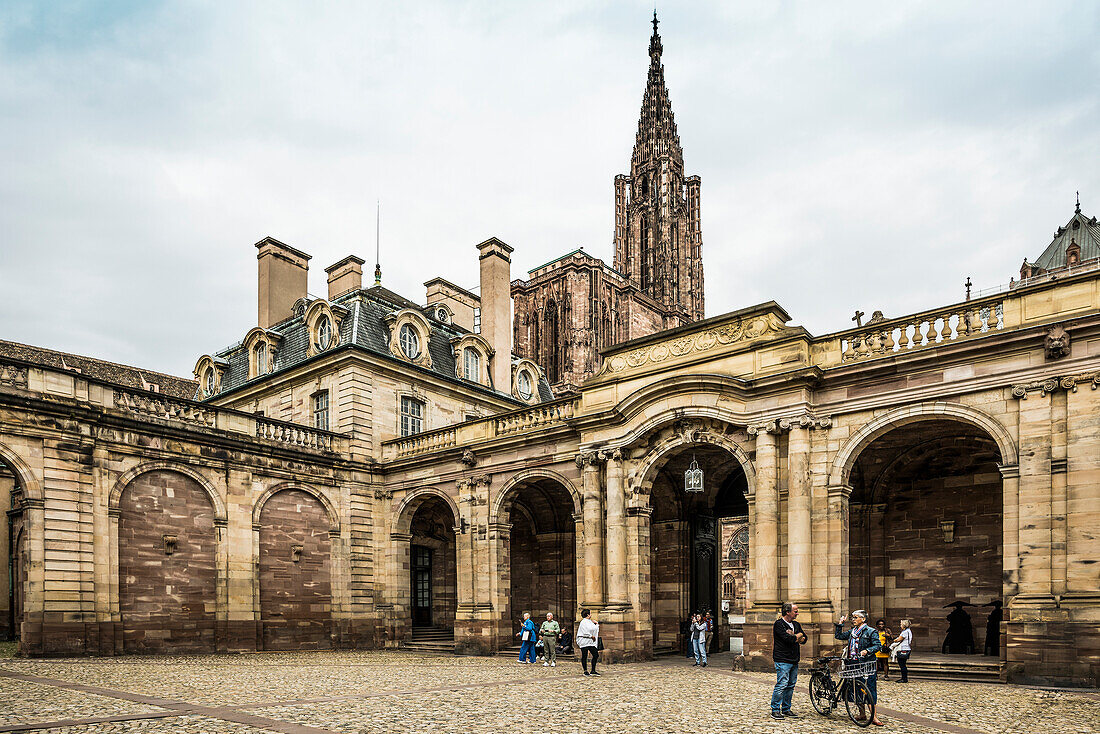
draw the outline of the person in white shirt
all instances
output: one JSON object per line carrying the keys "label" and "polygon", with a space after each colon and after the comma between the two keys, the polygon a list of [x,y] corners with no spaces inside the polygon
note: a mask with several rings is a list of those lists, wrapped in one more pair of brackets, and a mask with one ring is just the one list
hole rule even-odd
{"label": "person in white shirt", "polygon": [[[590,610],[582,608],[581,615],[582,619],[578,625],[575,637],[577,646],[581,649],[582,669],[585,675],[602,675],[595,670],[599,657],[598,647],[599,643],[599,624],[591,616]],[[587,661],[590,656],[592,660],[591,672],[589,672]]]}
{"label": "person in white shirt", "polygon": [[908,618],[900,621],[901,632],[894,641],[896,645],[894,650],[901,673],[900,683],[908,683],[908,676],[907,663],[911,653],[913,635],[911,629],[911,622]]}

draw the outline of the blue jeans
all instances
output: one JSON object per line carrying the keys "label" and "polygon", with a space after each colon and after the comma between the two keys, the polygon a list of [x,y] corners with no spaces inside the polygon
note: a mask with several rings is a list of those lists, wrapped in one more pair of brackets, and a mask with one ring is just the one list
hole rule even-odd
{"label": "blue jeans", "polygon": [[798,663],[791,663],[774,662],[777,677],[777,681],[773,691],[771,702],[771,710],[776,713],[790,712],[793,693],[795,688],[798,674]]}
{"label": "blue jeans", "polygon": [[706,664],[707,660],[706,643],[705,639],[698,639],[692,638],[692,649],[694,654],[695,660],[697,664]]}
{"label": "blue jeans", "polygon": [[529,663],[535,663],[535,644],[533,640],[529,640],[521,642],[521,647],[519,659],[522,662],[529,657]]}
{"label": "blue jeans", "polygon": [[872,701],[877,705],[877,670],[876,672],[868,676],[864,680],[872,697]]}

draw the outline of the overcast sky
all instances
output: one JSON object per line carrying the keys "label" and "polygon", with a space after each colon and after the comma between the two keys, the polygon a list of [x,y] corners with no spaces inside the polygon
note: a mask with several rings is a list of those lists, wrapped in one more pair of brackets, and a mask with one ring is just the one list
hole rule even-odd
{"label": "overcast sky", "polygon": [[[0,337],[189,376],[198,356],[234,343],[256,324],[256,242],[268,234],[311,254],[310,292],[326,294],[324,267],[353,252],[374,263],[375,201],[381,197],[384,285],[421,302],[424,282],[437,274],[469,288],[477,285],[476,243],[494,234],[514,246],[513,278],[578,246],[611,262],[614,175],[627,172],[646,75],[652,3],[521,2],[83,2],[3,0],[0,8]],[[814,334],[846,329],[854,309],[900,315],[960,300],[967,275],[982,289],[1006,283],[1026,256],[1034,259],[1071,216],[1078,188],[1086,214],[1100,214],[1100,2],[732,2],[659,4],[666,74],[689,174],[701,175],[707,316],[774,299]]]}

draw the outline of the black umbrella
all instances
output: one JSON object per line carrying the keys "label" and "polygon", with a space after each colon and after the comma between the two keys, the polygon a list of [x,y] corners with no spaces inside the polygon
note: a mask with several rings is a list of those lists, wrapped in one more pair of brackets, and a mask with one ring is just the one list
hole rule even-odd
{"label": "black umbrella", "polygon": [[944,608],[951,608],[949,607],[961,608],[967,606],[976,607],[978,605],[967,602],[959,601],[955,601],[955,602],[945,605]]}

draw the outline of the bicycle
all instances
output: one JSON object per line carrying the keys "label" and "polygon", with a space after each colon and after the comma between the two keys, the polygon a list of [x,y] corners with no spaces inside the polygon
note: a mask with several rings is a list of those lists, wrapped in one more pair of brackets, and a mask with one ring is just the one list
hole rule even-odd
{"label": "bicycle", "polygon": [[[877,663],[874,658],[867,660],[852,660],[837,656],[823,656],[817,660],[810,670],[809,693],[812,706],[821,716],[829,716],[839,705],[839,701],[843,698],[848,716],[857,726],[868,727],[875,717],[875,703],[864,678],[875,673]],[[830,664],[834,661],[841,661],[841,667],[838,673],[839,682],[834,681]],[[859,713],[862,709],[865,717],[860,718]]]}

